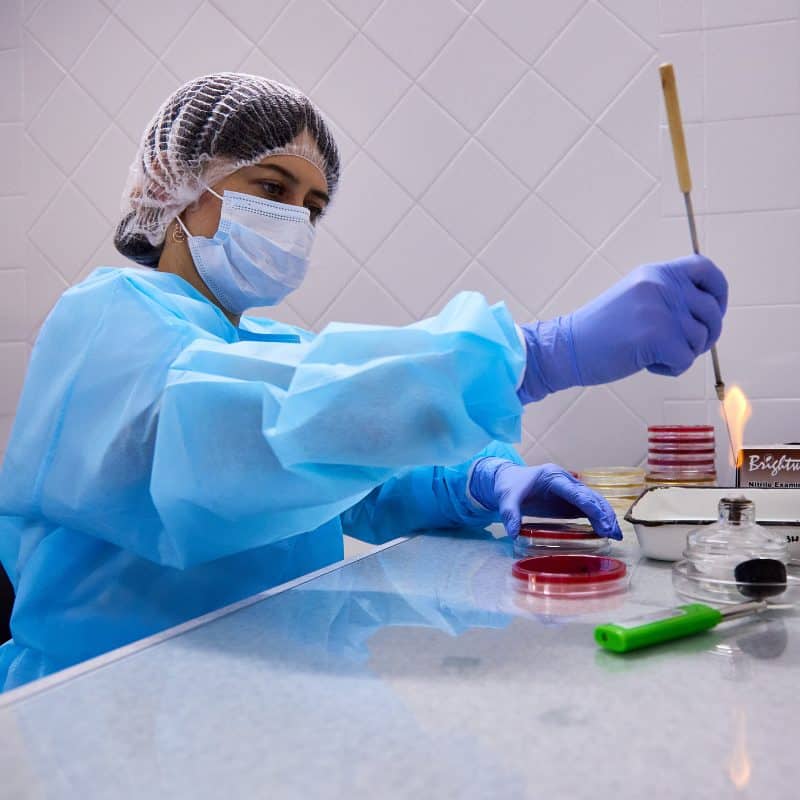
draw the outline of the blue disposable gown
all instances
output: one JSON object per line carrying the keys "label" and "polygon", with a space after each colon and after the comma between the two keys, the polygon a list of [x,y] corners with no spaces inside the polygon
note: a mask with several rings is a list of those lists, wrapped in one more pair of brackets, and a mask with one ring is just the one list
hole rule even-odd
{"label": "blue disposable gown", "polygon": [[246,317],[236,329],[217,308],[176,275],[147,270],[102,268],[64,294],[44,324],[34,348],[0,480],[0,557],[17,593],[11,624],[13,639],[0,648],[0,686],[7,689],[199,615],[341,559],[343,531],[375,543],[424,528],[486,525],[496,517],[473,506],[465,496],[469,466],[482,452],[520,460],[507,442],[519,441],[521,408],[516,392],[525,356],[511,317],[502,304],[490,307],[478,293],[461,293],[437,316],[403,328],[332,323],[319,336],[276,322]]}

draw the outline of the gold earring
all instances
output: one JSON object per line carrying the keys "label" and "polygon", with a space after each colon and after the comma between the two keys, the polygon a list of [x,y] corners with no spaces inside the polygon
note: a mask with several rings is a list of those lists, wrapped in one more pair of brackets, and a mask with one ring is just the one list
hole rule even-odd
{"label": "gold earring", "polygon": [[172,238],[173,242],[177,243],[181,243],[186,241],[186,235],[181,225],[177,221],[174,225],[172,233]]}

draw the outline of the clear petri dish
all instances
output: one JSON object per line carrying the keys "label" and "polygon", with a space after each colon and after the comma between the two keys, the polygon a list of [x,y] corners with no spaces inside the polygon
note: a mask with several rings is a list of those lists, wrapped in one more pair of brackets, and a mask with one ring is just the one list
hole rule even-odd
{"label": "clear petri dish", "polygon": [[579,474],[579,478],[585,483],[593,487],[601,486],[609,488],[618,487],[640,486],[644,480],[644,470],[640,468],[624,467],[598,467],[582,470]]}
{"label": "clear petri dish", "polygon": [[688,469],[668,470],[661,469],[648,472],[646,479],[647,485],[689,485],[712,486],[716,484],[717,476],[715,470],[700,470]]}
{"label": "clear petri dish", "polygon": [[521,557],[559,553],[593,553],[600,554],[608,552],[610,548],[610,540],[597,534],[590,525],[575,523],[524,523],[520,529],[520,533],[514,541],[514,554]]}
{"label": "clear petri dish", "polygon": [[542,597],[578,598],[613,594],[627,589],[628,581],[627,567],[623,561],[607,556],[587,554],[560,554],[539,556],[522,559],[513,564],[511,574],[514,586],[519,591]]}

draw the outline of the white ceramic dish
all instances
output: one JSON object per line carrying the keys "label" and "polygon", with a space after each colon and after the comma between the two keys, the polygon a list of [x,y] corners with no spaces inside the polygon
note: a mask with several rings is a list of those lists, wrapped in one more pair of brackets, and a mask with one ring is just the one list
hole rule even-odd
{"label": "white ceramic dish", "polygon": [[625,515],[625,519],[633,525],[643,554],[653,559],[675,561],[682,557],[687,535],[692,529],[715,522],[718,518],[717,507],[720,499],[731,496],[744,496],[755,502],[757,522],[774,532],[787,536],[791,558],[794,563],[800,562],[800,489],[756,489],[708,487],[687,487],[671,486],[649,488],[636,500]]}

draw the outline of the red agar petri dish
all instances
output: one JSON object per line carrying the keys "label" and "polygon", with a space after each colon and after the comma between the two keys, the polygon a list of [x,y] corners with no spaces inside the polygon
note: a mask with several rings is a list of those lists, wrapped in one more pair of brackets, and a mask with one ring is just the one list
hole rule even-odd
{"label": "red agar petri dish", "polygon": [[538,596],[580,597],[604,595],[622,591],[627,588],[627,568],[624,562],[613,557],[587,554],[561,554],[531,557],[519,560],[512,567],[512,577],[518,589]]}
{"label": "red agar petri dish", "polygon": [[610,547],[610,539],[598,535],[590,525],[577,523],[525,523],[521,525],[520,532],[514,543],[514,553],[519,556],[529,556],[557,553],[606,553]]}

